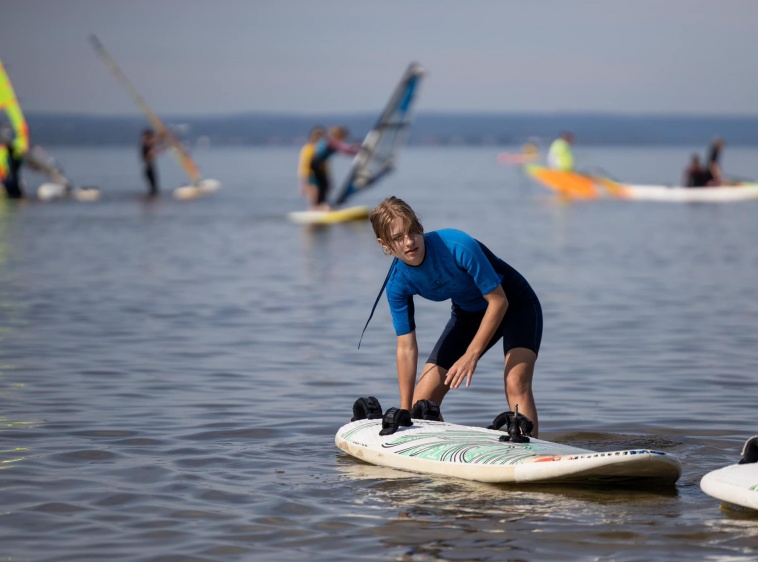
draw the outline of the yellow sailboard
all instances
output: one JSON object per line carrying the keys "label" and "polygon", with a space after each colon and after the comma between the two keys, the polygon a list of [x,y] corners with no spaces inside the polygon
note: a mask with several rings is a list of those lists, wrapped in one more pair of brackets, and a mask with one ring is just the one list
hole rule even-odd
{"label": "yellow sailboard", "polygon": [[102,58],[111,71],[127,90],[138,107],[143,113],[152,127],[160,138],[165,140],[172,150],[190,181],[190,185],[177,188],[173,194],[180,199],[189,199],[209,194],[217,190],[221,186],[219,181],[211,179],[203,179],[197,166],[184,145],[169,129],[152,109],[106,50],[101,42],[95,35],[90,35],[90,41],[94,49]]}

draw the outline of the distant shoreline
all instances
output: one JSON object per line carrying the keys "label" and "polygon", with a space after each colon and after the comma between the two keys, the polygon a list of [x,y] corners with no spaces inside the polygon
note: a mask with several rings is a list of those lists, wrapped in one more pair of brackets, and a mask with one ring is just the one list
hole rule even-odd
{"label": "distant shoreline", "polygon": [[[725,138],[730,146],[758,146],[758,115],[690,115],[582,113],[460,113],[418,112],[408,140],[408,145],[445,146],[517,146],[533,139],[544,145],[564,130],[573,131],[577,145],[682,146],[707,145],[716,135]],[[310,128],[317,124],[343,124],[351,130],[354,139],[361,139],[374,123],[376,115],[366,113],[305,115],[306,114],[257,113],[167,117],[163,119],[190,145],[226,146],[285,146],[302,144]],[[134,145],[140,133],[148,124],[140,114],[113,116],[61,113],[26,112],[33,143],[45,145],[118,146]]]}

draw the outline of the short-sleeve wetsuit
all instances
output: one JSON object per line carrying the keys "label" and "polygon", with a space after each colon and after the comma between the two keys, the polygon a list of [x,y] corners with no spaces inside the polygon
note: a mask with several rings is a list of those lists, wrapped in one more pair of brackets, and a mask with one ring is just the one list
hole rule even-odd
{"label": "short-sleeve wetsuit", "polygon": [[502,285],[508,301],[507,311],[499,327],[485,351],[489,349],[502,337],[505,354],[515,347],[524,347],[538,353],[542,334],[542,313],[539,299],[527,281],[518,271],[496,256],[483,244],[462,231],[451,229],[444,229],[424,234],[425,254],[423,262],[417,266],[410,266],[397,259],[387,282],[386,291],[395,330],[398,336],[413,332],[415,328],[413,295],[439,302],[450,299],[452,303],[451,317],[427,362],[449,369],[465,352],[478,330],[488,304],[484,296]]}

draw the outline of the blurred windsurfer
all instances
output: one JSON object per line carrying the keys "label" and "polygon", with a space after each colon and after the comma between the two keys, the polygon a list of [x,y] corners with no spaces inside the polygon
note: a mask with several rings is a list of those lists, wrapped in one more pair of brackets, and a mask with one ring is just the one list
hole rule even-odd
{"label": "blurred windsurfer", "polygon": [[302,148],[299,155],[298,174],[301,194],[307,198],[310,210],[317,209],[318,188],[314,172],[311,167],[313,157],[316,144],[323,138],[326,133],[324,127],[316,126],[310,131],[308,141]]}
{"label": "blurred windsurfer", "polygon": [[326,137],[321,139],[316,143],[311,161],[311,169],[313,173],[316,184],[317,191],[316,202],[316,208],[322,210],[329,210],[330,206],[326,201],[331,186],[330,176],[327,164],[328,159],[334,154],[338,152],[343,154],[354,155],[358,153],[360,145],[349,145],[345,142],[349,135],[348,128],[341,126],[329,127]]}
{"label": "blurred windsurfer", "polygon": [[20,171],[23,160],[23,154],[15,147],[13,142],[8,141],[5,145],[6,158],[7,164],[7,173],[3,181],[8,199],[24,199],[24,194],[21,184]]}
{"label": "blurred windsurfer", "polygon": [[552,142],[547,155],[547,162],[549,167],[561,171],[573,171],[574,167],[574,159],[572,151],[573,135],[569,132],[563,132],[560,137]]}
{"label": "blurred windsurfer", "polygon": [[718,186],[723,185],[724,181],[719,161],[721,152],[726,143],[721,137],[716,137],[710,145],[706,170],[706,185],[713,186]]}
{"label": "blurred windsurfer", "polygon": [[144,165],[143,172],[148,183],[149,191],[149,196],[154,197],[159,194],[159,188],[157,175],[154,163],[155,157],[164,149],[161,144],[159,135],[156,135],[152,129],[145,129],[142,134],[141,141],[141,157]]}
{"label": "blurred windsurfer", "polygon": [[684,172],[683,182],[683,186],[688,187],[703,187],[707,185],[708,181],[708,173],[701,165],[699,156],[694,153],[691,157],[690,163]]}

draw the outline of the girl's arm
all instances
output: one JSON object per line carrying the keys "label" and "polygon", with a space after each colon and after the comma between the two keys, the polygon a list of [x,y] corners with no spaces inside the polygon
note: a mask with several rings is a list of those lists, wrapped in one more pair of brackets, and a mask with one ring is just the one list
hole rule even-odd
{"label": "girl's arm", "polygon": [[343,154],[354,155],[358,153],[360,149],[360,145],[350,145],[340,140],[336,139],[331,139],[329,142],[335,150]]}
{"label": "girl's arm", "polygon": [[477,332],[466,352],[448,371],[445,382],[451,389],[459,387],[466,378],[466,387],[470,386],[472,377],[479,359],[484,352],[486,347],[498,328],[508,308],[508,302],[501,285],[483,297],[487,300],[488,305]]}
{"label": "girl's arm", "polygon": [[418,352],[418,348],[415,331],[410,333],[398,336],[396,353],[397,363],[398,379],[400,394],[400,408],[410,411],[412,407],[412,402],[415,386],[415,381],[417,368]]}

